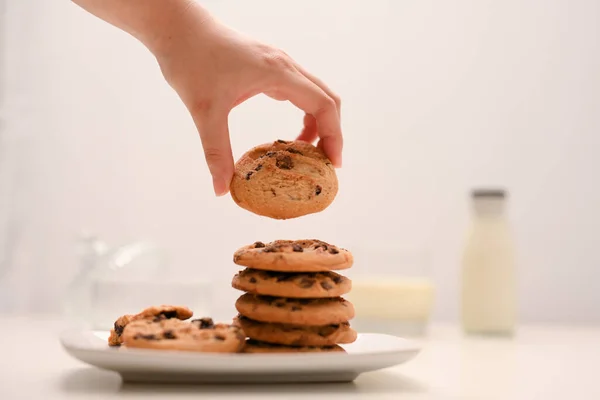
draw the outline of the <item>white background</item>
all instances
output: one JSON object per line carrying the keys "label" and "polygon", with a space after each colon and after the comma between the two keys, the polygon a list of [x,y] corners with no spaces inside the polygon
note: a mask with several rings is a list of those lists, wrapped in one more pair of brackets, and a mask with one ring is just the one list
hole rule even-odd
{"label": "white background", "polygon": [[[113,244],[148,237],[170,251],[173,275],[208,278],[233,300],[236,293],[227,287],[237,267],[230,262],[234,250],[245,243],[280,238],[317,237],[357,252],[356,272],[402,274],[402,263],[373,253],[369,259],[357,257],[375,247],[390,244],[403,248],[425,248],[432,256],[431,274],[437,287],[435,318],[457,318],[460,256],[469,219],[468,190],[477,185],[501,185],[510,191],[509,212],[519,250],[519,301],[521,318],[526,321],[600,322],[600,178],[600,44],[600,2],[593,0],[330,1],[203,1],[216,16],[238,29],[281,48],[330,85],[343,98],[344,166],[339,172],[340,192],[332,206],[322,213],[291,221],[275,221],[258,217],[238,208],[229,197],[215,198],[196,131],[182,103],[163,80],[154,59],[138,42],[66,1],[4,0],[0,162],[1,259],[5,259],[0,311],[58,311],[63,289],[78,267],[73,245],[78,231],[87,228]],[[302,114],[291,105],[257,97],[237,108],[231,115],[230,128],[236,158],[252,146],[279,138],[292,139],[300,130]]]}

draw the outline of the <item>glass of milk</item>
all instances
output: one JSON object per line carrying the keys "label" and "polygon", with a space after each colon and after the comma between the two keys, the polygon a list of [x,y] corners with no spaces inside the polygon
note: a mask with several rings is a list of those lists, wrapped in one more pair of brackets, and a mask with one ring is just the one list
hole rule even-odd
{"label": "glass of milk", "polygon": [[400,336],[420,336],[425,334],[434,302],[434,286],[430,277],[430,266],[429,253],[423,248],[402,248],[395,244],[380,243],[375,245],[359,246],[353,249],[355,264],[346,274],[352,281],[352,291],[344,296],[354,304],[356,314],[351,324],[358,332],[365,333],[369,332],[384,333]]}

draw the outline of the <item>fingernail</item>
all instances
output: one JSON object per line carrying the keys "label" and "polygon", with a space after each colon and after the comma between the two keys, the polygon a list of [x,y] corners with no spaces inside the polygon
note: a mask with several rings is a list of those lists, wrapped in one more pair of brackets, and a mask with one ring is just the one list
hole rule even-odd
{"label": "fingernail", "polygon": [[226,194],[228,190],[226,182],[222,179],[217,177],[213,177],[213,183],[214,191],[216,196],[222,196]]}

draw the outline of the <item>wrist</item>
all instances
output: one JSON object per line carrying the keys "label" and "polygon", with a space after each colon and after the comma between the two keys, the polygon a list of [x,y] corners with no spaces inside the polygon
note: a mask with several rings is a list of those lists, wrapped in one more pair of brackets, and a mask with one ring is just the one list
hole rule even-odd
{"label": "wrist", "polygon": [[128,33],[140,41],[156,56],[169,51],[177,42],[186,41],[192,31],[197,35],[199,30],[214,24],[213,18],[203,7],[194,0],[71,0],[84,9],[98,17]]}
{"label": "wrist", "polygon": [[196,45],[203,35],[209,36],[209,32],[217,25],[211,15],[207,11],[194,1],[186,0],[177,0],[171,6],[161,7],[160,16],[143,29],[139,31],[137,37],[149,50],[157,58],[166,56],[182,47],[186,47],[192,39]]}

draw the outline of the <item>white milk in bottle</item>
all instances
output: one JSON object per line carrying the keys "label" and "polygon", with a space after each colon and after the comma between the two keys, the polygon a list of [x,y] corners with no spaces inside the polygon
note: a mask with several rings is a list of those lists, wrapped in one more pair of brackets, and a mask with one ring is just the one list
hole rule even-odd
{"label": "white milk in bottle", "polygon": [[507,197],[505,191],[492,189],[478,189],[471,192],[472,218],[471,227],[463,255],[462,266],[462,296],[461,300],[462,324],[465,332],[475,334],[511,335],[514,331],[516,322],[516,283],[514,246],[505,209]]}

